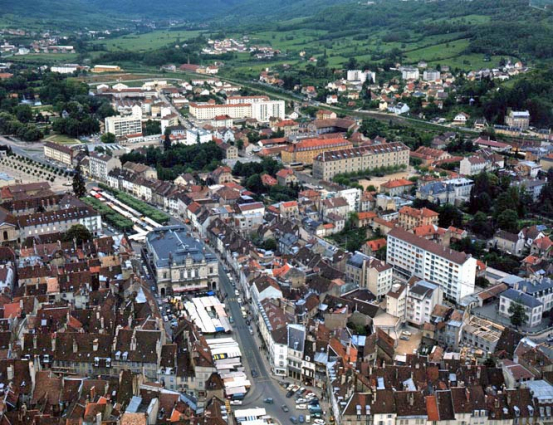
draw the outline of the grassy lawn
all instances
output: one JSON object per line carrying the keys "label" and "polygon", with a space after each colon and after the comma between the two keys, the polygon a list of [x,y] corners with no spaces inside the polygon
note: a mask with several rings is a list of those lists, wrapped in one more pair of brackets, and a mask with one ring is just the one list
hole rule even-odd
{"label": "grassy lawn", "polygon": [[464,50],[465,51],[469,44],[469,39],[461,39],[450,42],[432,45],[432,46],[410,51],[406,54],[408,62],[417,62],[421,60],[432,61],[437,61],[460,56]]}
{"label": "grassy lawn", "polygon": [[62,53],[58,54],[52,53],[36,53],[18,56],[13,56],[9,57],[10,61],[18,62],[47,64],[60,63],[68,63],[75,62],[78,56],[78,53]]}
{"label": "grassy lawn", "polygon": [[74,139],[64,135],[59,134],[55,134],[46,138],[46,140],[57,143],[61,144],[68,145],[80,144],[80,141],[78,139]]}
{"label": "grassy lawn", "polygon": [[108,51],[144,51],[157,49],[176,42],[180,40],[180,43],[185,43],[185,40],[197,37],[203,31],[177,31],[161,30],[143,34],[130,34],[115,38],[94,41],[93,44],[104,45]]}

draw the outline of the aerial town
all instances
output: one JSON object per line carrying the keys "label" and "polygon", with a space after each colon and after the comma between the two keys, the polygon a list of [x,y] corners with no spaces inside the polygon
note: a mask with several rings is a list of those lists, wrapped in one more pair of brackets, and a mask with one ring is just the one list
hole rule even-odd
{"label": "aerial town", "polygon": [[[553,107],[533,92],[535,75],[552,79],[531,56],[491,55],[460,68],[442,59],[402,56],[368,65],[352,56],[340,66],[329,66],[334,53],[320,53],[289,35],[267,37],[268,29],[246,32],[207,31],[182,20],[164,22],[151,20],[102,29],[65,30],[0,24],[0,425],[552,425],[553,417]],[[169,38],[172,31],[180,35],[155,47],[161,62],[128,47],[145,34]],[[355,7],[381,7],[372,2]]]}

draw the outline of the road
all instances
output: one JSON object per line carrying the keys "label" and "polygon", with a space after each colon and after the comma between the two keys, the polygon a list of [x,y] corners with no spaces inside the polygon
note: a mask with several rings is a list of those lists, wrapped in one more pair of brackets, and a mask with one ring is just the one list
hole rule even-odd
{"label": "road", "polygon": [[173,113],[177,115],[179,122],[183,127],[187,128],[191,128],[190,124],[185,117],[183,117],[181,113],[166,96],[166,95],[161,92],[160,93],[160,98],[165,102],[170,105],[170,108]]}
{"label": "road", "polygon": [[[245,398],[242,406],[232,406],[238,408],[264,407],[269,415],[276,419],[282,424],[290,424],[289,416],[297,416],[302,413],[295,410],[295,398],[285,398],[285,390],[281,387],[276,379],[272,377],[266,361],[262,358],[263,354],[259,348],[259,343],[254,335],[250,334],[246,320],[242,317],[241,310],[242,305],[237,302],[234,290],[227,275],[224,271],[222,266],[219,266],[219,285],[222,292],[229,295],[224,301],[235,322],[233,326],[233,336],[240,345],[242,353],[242,360],[252,385],[250,390]],[[274,399],[274,404],[265,404],[262,400],[268,397]],[[251,377],[251,369],[256,369],[258,375],[255,379]],[[282,405],[288,406],[289,412],[285,413],[282,409]],[[257,326],[252,322],[252,327],[257,333]],[[303,411],[304,416],[307,411]]]}

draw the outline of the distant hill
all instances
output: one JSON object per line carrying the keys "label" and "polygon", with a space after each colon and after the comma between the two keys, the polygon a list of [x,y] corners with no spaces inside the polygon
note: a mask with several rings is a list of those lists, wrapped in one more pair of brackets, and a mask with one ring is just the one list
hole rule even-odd
{"label": "distant hill", "polygon": [[154,19],[177,18],[199,22],[220,18],[227,21],[247,22],[266,19],[286,19],[299,16],[309,16],[329,6],[347,2],[352,0],[197,0],[166,0],[159,2],[147,0],[0,0],[0,17],[5,14],[14,15],[27,19],[43,20],[49,22],[70,21],[70,24],[93,25],[99,18],[106,22],[116,20],[127,20],[141,17]]}

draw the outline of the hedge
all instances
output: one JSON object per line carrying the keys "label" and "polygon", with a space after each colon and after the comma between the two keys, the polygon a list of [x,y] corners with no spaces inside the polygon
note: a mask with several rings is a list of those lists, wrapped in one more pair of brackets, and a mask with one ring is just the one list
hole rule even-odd
{"label": "hedge", "polygon": [[99,187],[113,194],[114,197],[125,204],[139,212],[153,220],[161,224],[168,224],[170,217],[166,214],[151,206],[144,202],[139,200],[134,197],[123,192],[112,188],[109,186],[99,182]]}
{"label": "hedge", "polygon": [[97,199],[92,197],[85,197],[81,199],[93,208],[100,213],[103,219],[115,228],[121,231],[128,231],[132,230],[133,226],[133,222],[129,219],[120,214],[109,207]]}

